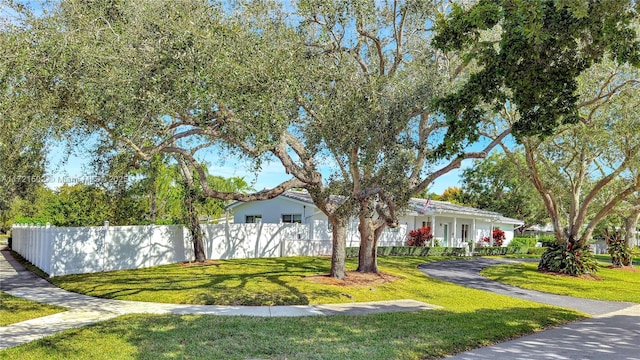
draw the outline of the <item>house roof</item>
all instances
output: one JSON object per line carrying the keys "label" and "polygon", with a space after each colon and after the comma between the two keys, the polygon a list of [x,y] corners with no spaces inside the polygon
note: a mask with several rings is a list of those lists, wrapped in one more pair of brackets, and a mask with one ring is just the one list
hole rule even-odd
{"label": "house roof", "polygon": [[[416,216],[438,214],[457,214],[466,215],[474,217],[484,217],[489,221],[520,225],[525,223],[520,220],[506,217],[499,213],[450,203],[450,202],[431,200],[430,204],[425,210],[425,204],[428,200],[427,199],[411,198],[410,201],[407,215]],[[279,195],[292,200],[315,206],[313,200],[307,191],[301,191],[289,190]],[[228,209],[244,203],[242,202],[236,202],[228,206]],[[335,200],[339,201],[339,196],[335,196]]]}
{"label": "house roof", "polygon": [[[296,202],[300,202],[306,205],[310,205],[315,206],[311,197],[306,191],[288,190],[277,197],[283,197]],[[228,210],[241,205],[249,203],[241,201],[236,201],[226,206],[227,211]]]}
{"label": "house roof", "polygon": [[426,199],[411,198],[408,211],[408,215],[414,216],[440,214],[460,214],[475,217],[484,217],[489,221],[519,225],[523,225],[524,221],[503,216],[502,214],[495,212],[451,203],[442,201],[431,200],[429,206],[424,207],[428,200]]}
{"label": "house roof", "polygon": [[289,190],[280,195],[291,199],[292,199],[307,203],[312,205],[314,204],[312,199],[309,193],[305,191],[304,191]]}

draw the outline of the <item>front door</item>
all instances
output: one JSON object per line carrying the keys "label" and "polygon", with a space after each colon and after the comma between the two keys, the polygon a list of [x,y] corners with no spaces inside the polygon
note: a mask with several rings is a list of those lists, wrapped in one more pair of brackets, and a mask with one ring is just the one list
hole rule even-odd
{"label": "front door", "polygon": [[447,224],[443,224],[443,246],[446,247],[448,246],[449,232],[449,225]]}

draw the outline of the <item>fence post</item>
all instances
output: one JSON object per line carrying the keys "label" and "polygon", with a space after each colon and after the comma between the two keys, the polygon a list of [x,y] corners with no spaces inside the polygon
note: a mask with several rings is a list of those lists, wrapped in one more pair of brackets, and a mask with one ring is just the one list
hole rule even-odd
{"label": "fence post", "polygon": [[109,225],[109,221],[105,220],[103,229],[104,233],[102,240],[102,248],[100,252],[101,257],[100,262],[101,260],[101,269],[102,271],[106,271],[106,264],[107,250],[108,246],[107,245],[108,233]]}
{"label": "fence post", "polygon": [[52,251],[53,247],[52,240],[52,228],[50,222],[46,222],[46,229],[44,245],[43,250],[43,266],[42,270],[51,275]]}
{"label": "fence post", "polygon": [[41,263],[42,255],[41,257],[42,250],[42,246],[44,235],[44,227],[39,224],[38,225],[36,232],[36,240],[34,246],[34,258],[32,262],[32,264],[33,264],[39,268],[42,268],[42,261]]}
{"label": "fence post", "polygon": [[30,262],[34,261],[33,260],[33,246],[35,238],[36,228],[34,224],[30,224],[29,235],[28,247],[25,250],[26,255],[26,259]]}

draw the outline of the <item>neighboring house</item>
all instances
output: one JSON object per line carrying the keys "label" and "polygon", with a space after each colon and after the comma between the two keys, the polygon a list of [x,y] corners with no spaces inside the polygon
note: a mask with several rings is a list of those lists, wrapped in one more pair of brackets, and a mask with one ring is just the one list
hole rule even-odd
{"label": "neighboring house", "polygon": [[[433,228],[434,236],[443,246],[452,247],[458,247],[467,246],[470,240],[476,243],[484,237],[489,237],[493,230],[498,228],[504,231],[506,239],[502,245],[506,246],[514,237],[514,228],[524,225],[523,221],[502,216],[498,213],[454,204],[447,202],[412,198],[408,207],[399,218],[400,227],[396,229],[386,229],[380,240],[380,245],[389,244],[403,244],[409,231],[425,226]],[[233,219],[235,224],[246,223],[296,223],[308,225],[310,240],[327,240],[331,238],[327,217],[315,206],[309,194],[302,191],[294,191],[290,190],[273,199],[253,202],[236,202],[228,206],[228,210],[233,212]],[[353,219],[348,228],[349,240],[348,246],[352,246],[360,239],[352,239],[358,236],[357,229],[357,220]]]}

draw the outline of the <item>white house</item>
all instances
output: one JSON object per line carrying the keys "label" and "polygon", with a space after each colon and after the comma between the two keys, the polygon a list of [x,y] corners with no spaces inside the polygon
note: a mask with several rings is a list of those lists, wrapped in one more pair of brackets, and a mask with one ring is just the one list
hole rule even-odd
{"label": "white house", "polygon": [[[381,238],[379,245],[403,245],[409,231],[425,226],[433,228],[434,236],[443,246],[452,247],[466,247],[469,241],[476,243],[484,237],[489,237],[493,229],[499,228],[505,232],[505,247],[514,237],[514,228],[524,225],[523,221],[506,217],[498,213],[454,204],[447,202],[412,198],[408,209],[405,210],[400,218],[400,227],[396,229],[387,229]],[[228,210],[233,212],[233,220],[235,224],[246,223],[297,223],[307,225],[309,229],[309,239],[314,240],[327,240],[331,238],[327,218],[314,204],[308,192],[290,190],[273,199],[253,202],[236,202],[228,206]],[[359,241],[357,229],[357,219],[350,222],[348,230],[348,246],[355,246]]]}

